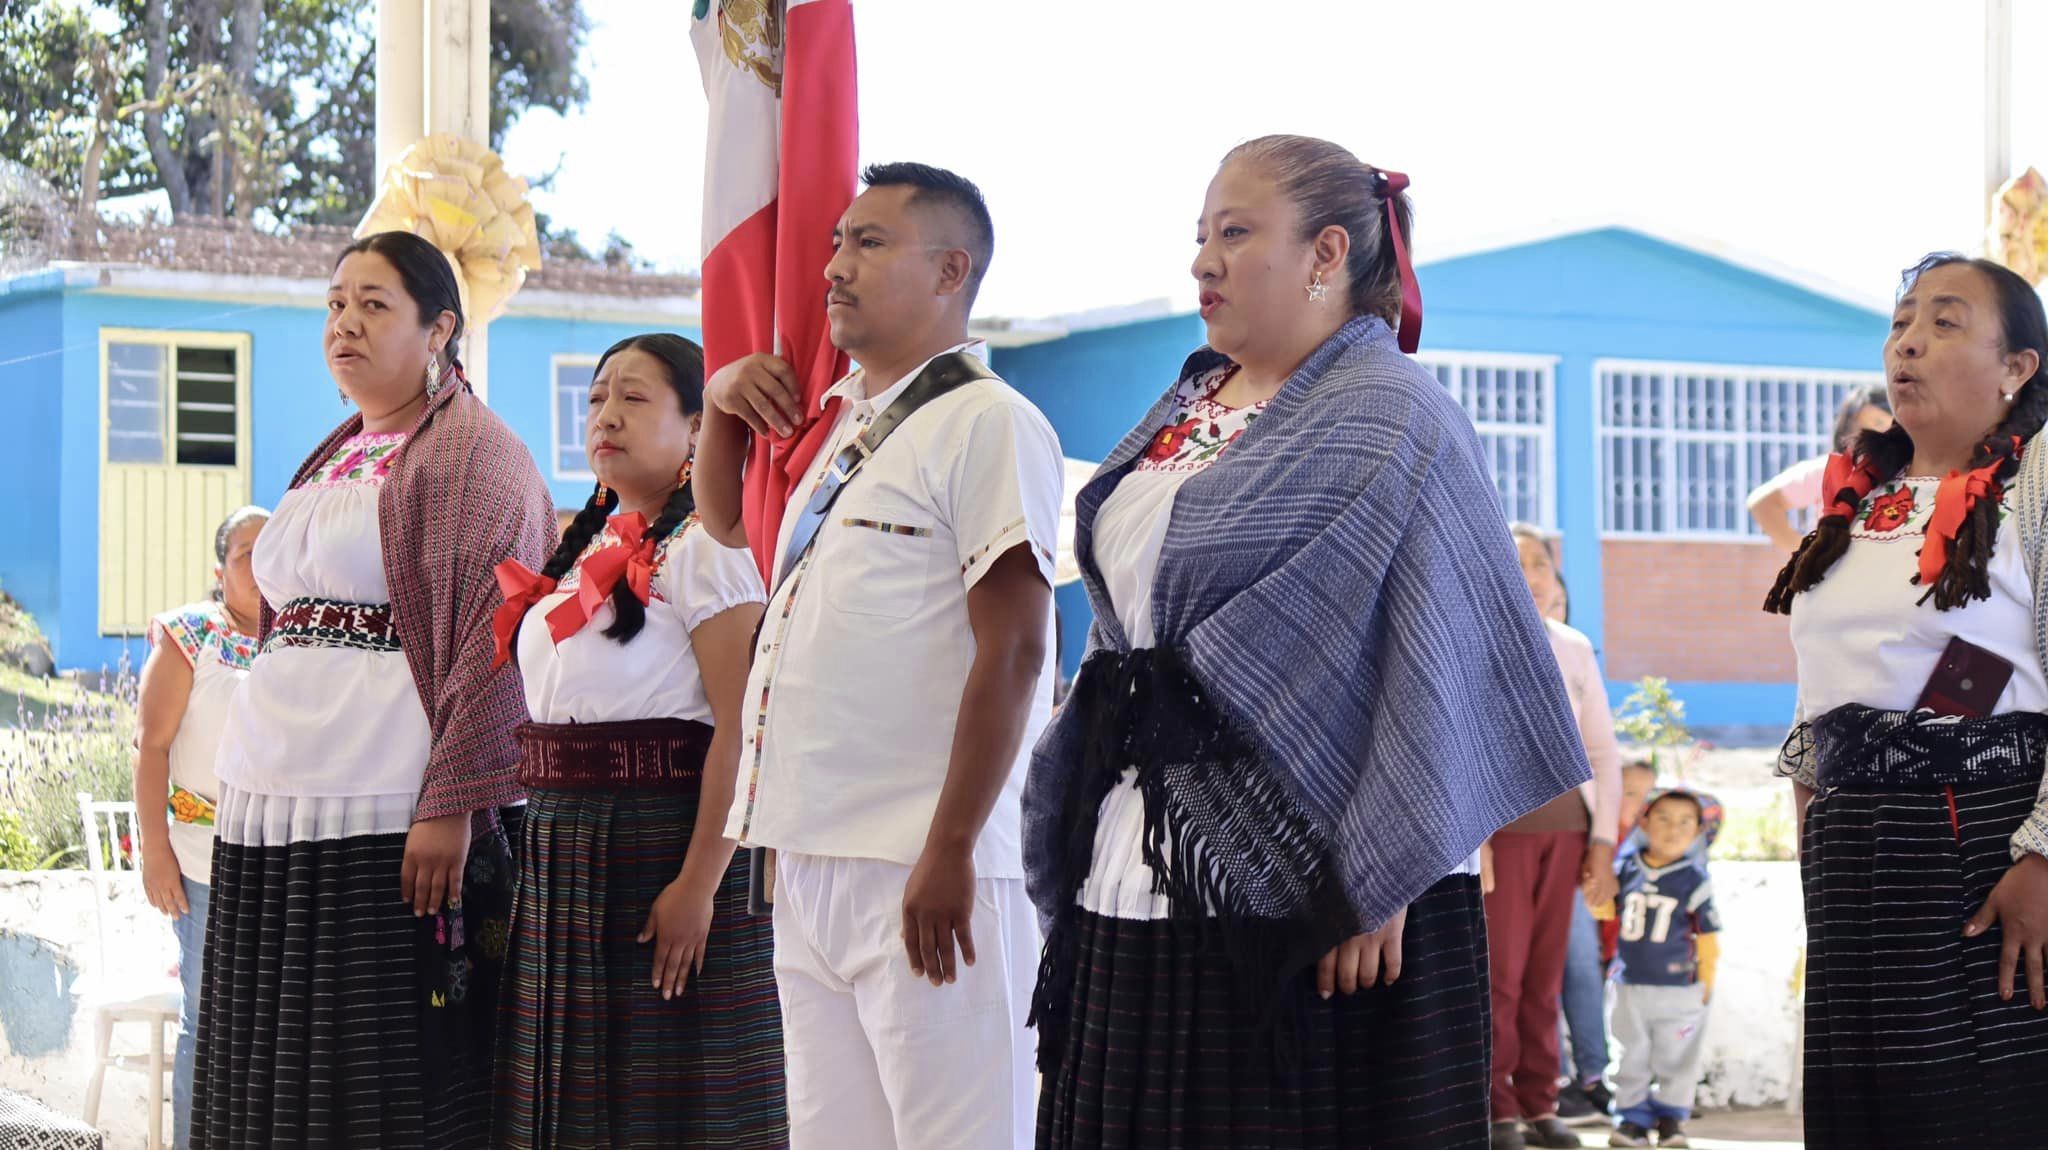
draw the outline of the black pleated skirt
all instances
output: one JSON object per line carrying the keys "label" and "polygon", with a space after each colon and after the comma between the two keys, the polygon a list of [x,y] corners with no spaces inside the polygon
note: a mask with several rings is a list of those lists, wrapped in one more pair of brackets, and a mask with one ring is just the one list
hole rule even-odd
{"label": "black pleated skirt", "polygon": [[2011,1003],[1996,992],[2002,933],[1996,928],[1973,940],[1962,937],[1962,928],[2012,866],[2010,839],[2037,802],[2042,771],[2040,732],[2016,731],[1945,749],[1945,734],[1859,707],[1859,714],[1835,716],[1836,746],[1872,746],[1876,752],[1822,758],[1822,787],[1808,810],[1801,847],[1808,937],[1804,1105],[1808,1150],[1884,1147],[2034,1146],[2048,1144],[2048,1015],[2030,1008],[2022,970]]}
{"label": "black pleated skirt", "polygon": [[512,861],[504,830],[495,828],[473,839],[460,912],[421,919],[399,897],[406,834],[364,835],[259,848],[222,841],[216,844],[195,1081],[192,1146],[211,1148],[480,1148],[488,1144],[496,960],[503,955]]}
{"label": "black pleated skirt", "polygon": [[1040,1089],[1039,1150],[1199,1150],[1462,1150],[1487,1146],[1490,1021],[1484,915],[1477,877],[1457,875],[1441,881],[1410,906],[1405,926],[1402,975],[1391,985],[1321,1000],[1310,971],[1302,976],[1279,1020],[1261,1020],[1226,958],[1181,922],[1122,919],[1082,912],[1077,917],[1078,952],[1062,1053]]}

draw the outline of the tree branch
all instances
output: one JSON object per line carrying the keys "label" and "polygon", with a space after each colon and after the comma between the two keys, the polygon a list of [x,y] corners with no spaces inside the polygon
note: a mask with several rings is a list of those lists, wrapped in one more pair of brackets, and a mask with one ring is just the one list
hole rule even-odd
{"label": "tree branch", "polygon": [[[156,107],[143,107],[143,128],[152,160],[168,194],[173,218],[189,215],[190,194],[179,159],[172,150],[163,123],[164,104],[161,98],[152,102]],[[145,0],[145,27],[146,49],[145,91],[163,93],[167,88],[168,53],[167,0]],[[135,110],[132,106],[119,114],[125,116]]]}

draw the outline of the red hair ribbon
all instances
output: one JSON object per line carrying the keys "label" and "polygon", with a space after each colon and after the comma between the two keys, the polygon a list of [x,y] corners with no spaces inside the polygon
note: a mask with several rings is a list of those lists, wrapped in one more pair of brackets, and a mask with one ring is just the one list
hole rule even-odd
{"label": "red hair ribbon", "polygon": [[1403,173],[1384,169],[1376,169],[1381,199],[1385,207],[1386,225],[1395,252],[1401,286],[1401,319],[1398,335],[1399,346],[1404,353],[1413,354],[1418,348],[1422,326],[1423,310],[1421,291],[1397,220],[1396,197],[1410,185],[1409,177]]}
{"label": "red hair ribbon", "polygon": [[1876,474],[1871,468],[1858,462],[1845,453],[1830,454],[1825,466],[1822,480],[1823,518],[1833,516],[1849,521],[1853,520],[1863,500],[1876,484]]}
{"label": "red hair ribbon", "polygon": [[511,662],[513,641],[523,616],[541,600],[556,590],[557,580],[533,572],[515,559],[505,559],[494,570],[504,602],[494,612],[492,624],[495,642],[495,652],[492,664],[493,671]]}
{"label": "red hair ribbon", "polygon": [[576,593],[548,613],[547,620],[552,637],[557,644],[579,631],[605,602],[622,579],[641,604],[649,602],[654,564],[655,541],[646,539],[647,523],[642,513],[634,512],[615,516],[607,527],[615,539],[580,561],[580,583]]}
{"label": "red hair ribbon", "polygon": [[[2004,460],[1996,460],[1969,472],[1952,472],[1938,485],[1934,510],[1928,524],[1925,542],[1919,556],[1919,584],[1931,587],[1944,568],[1953,548],[1957,532],[1978,499],[1987,495],[1995,501],[2002,499],[2002,488],[1994,475]],[[2024,445],[2014,436],[2013,443],[2015,458]]]}
{"label": "red hair ribbon", "polygon": [[[656,541],[646,538],[647,524],[644,515],[634,512],[615,516],[607,526],[614,539],[582,559],[579,564],[579,584],[575,593],[552,609],[545,617],[554,643],[558,644],[582,629],[613,592],[622,579],[642,605],[650,601]],[[525,613],[559,588],[556,580],[532,572],[514,559],[501,562],[495,571],[505,601],[492,617],[496,648],[494,669],[511,660],[511,642]]]}

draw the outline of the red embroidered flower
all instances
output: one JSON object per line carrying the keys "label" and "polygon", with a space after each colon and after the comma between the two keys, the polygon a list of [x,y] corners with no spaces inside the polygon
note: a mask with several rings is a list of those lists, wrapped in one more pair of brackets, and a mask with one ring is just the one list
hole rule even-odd
{"label": "red embroidered flower", "polygon": [[1201,423],[1199,418],[1191,418],[1179,423],[1166,426],[1156,435],[1146,454],[1146,460],[1153,462],[1160,462],[1172,459],[1184,445]]}
{"label": "red embroidered flower", "polygon": [[1864,521],[1865,528],[1874,532],[1891,532],[1905,525],[1914,507],[1914,496],[1911,487],[1902,487],[1891,494],[1877,497],[1870,502]]}

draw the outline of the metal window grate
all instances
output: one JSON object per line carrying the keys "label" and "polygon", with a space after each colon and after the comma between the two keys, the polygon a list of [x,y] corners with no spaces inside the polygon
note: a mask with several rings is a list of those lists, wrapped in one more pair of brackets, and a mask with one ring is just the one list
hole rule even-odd
{"label": "metal window grate", "polygon": [[1416,361],[1431,371],[1471,418],[1506,518],[1552,527],[1557,523],[1554,460],[1556,358],[1498,353],[1431,351],[1416,354]]}
{"label": "metal window grate", "polygon": [[1604,360],[1596,362],[1602,534],[1606,536],[1717,539],[1761,538],[1745,507],[1748,491],[1793,463],[1829,451],[1834,412],[1850,391],[1882,384],[1879,373]]}

